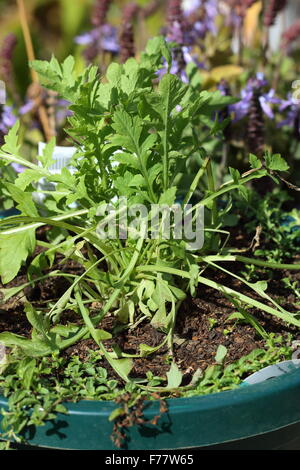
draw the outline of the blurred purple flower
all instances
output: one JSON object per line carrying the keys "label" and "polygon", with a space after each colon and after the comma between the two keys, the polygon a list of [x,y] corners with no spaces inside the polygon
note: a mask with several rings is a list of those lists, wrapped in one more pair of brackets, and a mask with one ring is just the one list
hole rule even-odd
{"label": "blurred purple flower", "polygon": [[75,42],[80,45],[89,46],[95,48],[96,54],[102,51],[109,52],[116,55],[119,51],[119,47],[116,28],[108,24],[105,24],[102,26],[94,29],[79,36],[75,37]]}
{"label": "blurred purple flower", "polygon": [[[192,15],[190,27],[188,31],[190,45],[191,44],[196,42],[198,38],[202,39],[209,32],[216,35],[217,31],[216,24],[215,20],[219,10],[218,7],[218,0],[184,0],[182,3],[182,7],[184,15],[188,17]],[[199,10],[199,16],[197,14]]]}
{"label": "blurred purple flower", "polygon": [[287,100],[282,100],[282,103],[279,109],[282,112],[287,111],[286,118],[278,124],[278,127],[288,126],[292,128],[295,132],[298,139],[300,136],[300,111],[299,100],[293,98],[293,97],[290,93]]}
{"label": "blurred purple flower", "polygon": [[12,163],[11,166],[15,171],[15,172],[19,174],[19,173],[23,173],[26,169],[27,168],[22,165],[16,163]]}
{"label": "blurred purple flower", "polygon": [[174,21],[173,23],[169,25],[168,30],[167,38],[169,42],[174,42],[181,45],[187,42],[187,36],[182,26],[178,21]]}
{"label": "blurred purple flower", "polygon": [[14,108],[5,105],[1,107],[0,108],[0,132],[4,134],[8,134],[7,133],[11,127],[15,124],[17,119],[15,115],[13,114],[12,109]]}
{"label": "blurred purple flower", "polygon": [[[56,127],[59,128],[64,124],[67,118],[73,115],[73,113],[68,107],[72,104],[68,101],[63,99],[58,99],[54,101],[53,105],[55,109],[55,119]],[[35,113],[37,109],[36,108],[36,104],[35,100],[28,99],[24,105],[19,108],[19,114],[22,116],[28,113]],[[41,126],[35,118],[31,121],[32,128],[38,128]],[[46,93],[44,98],[46,103],[47,97]]]}
{"label": "blurred purple flower", "polygon": [[206,13],[205,20],[206,29],[215,35],[217,33],[216,22],[215,24],[216,17],[218,13],[218,1],[216,0],[206,0],[204,4],[204,8]]}
{"label": "blurred purple flower", "polygon": [[[200,63],[191,53],[191,47],[184,46],[176,49],[173,49],[172,54],[173,58],[172,61],[172,65],[170,71],[171,74],[179,76],[183,83],[188,83],[189,81],[187,74],[185,69],[187,64],[192,62],[196,64],[199,68],[203,68],[203,64]],[[168,67],[166,60],[164,60],[162,68],[158,70],[157,74],[160,80],[167,72]]]}
{"label": "blurred purple flower", "polygon": [[284,111],[287,109],[296,111],[298,109],[299,111],[299,100],[294,98],[293,97],[291,93],[288,94],[288,99],[286,100],[282,100],[281,106],[280,107],[280,111]]}
{"label": "blurred purple flower", "polygon": [[168,41],[176,43],[181,46],[191,46],[196,45],[199,39],[203,39],[208,32],[216,35],[217,32],[215,20],[218,13],[218,0],[168,0],[166,37]]}
{"label": "blurred purple flower", "polygon": [[34,100],[27,100],[24,105],[22,105],[19,109],[19,113],[20,115],[24,115],[30,112],[34,109],[35,105],[35,104]]}
{"label": "blurred purple flower", "polygon": [[262,108],[264,112],[270,119],[274,119],[274,113],[270,105],[271,104],[281,104],[282,100],[275,96],[275,90],[273,89],[269,89],[271,90],[267,93],[261,96],[259,100]]}
{"label": "blurred purple flower", "polygon": [[222,79],[217,86],[217,88],[223,96],[230,96],[231,92],[230,93],[230,88],[228,82],[224,79]]}
{"label": "blurred purple flower", "polygon": [[69,109],[69,107],[71,104],[70,102],[64,99],[59,99],[56,104],[56,110],[55,114],[56,118],[55,117],[57,127],[61,127],[65,122],[67,118],[73,116],[74,112]]}
{"label": "blurred purple flower", "polygon": [[182,4],[181,0],[167,0],[167,27],[166,36],[168,41],[176,43],[181,46],[186,44],[186,22],[183,16]]}
{"label": "blurred purple flower", "polygon": [[274,113],[271,104],[281,104],[282,100],[275,96],[275,90],[271,89],[267,92],[263,93],[263,88],[267,86],[268,82],[264,78],[263,74],[258,73],[255,78],[249,79],[245,88],[241,90],[241,100],[237,103],[229,106],[230,112],[233,112],[235,116],[233,121],[237,121],[242,119],[248,114],[251,102],[253,96],[254,90],[261,89],[262,91],[259,100],[262,109],[264,113],[268,118],[273,119],[274,117]]}

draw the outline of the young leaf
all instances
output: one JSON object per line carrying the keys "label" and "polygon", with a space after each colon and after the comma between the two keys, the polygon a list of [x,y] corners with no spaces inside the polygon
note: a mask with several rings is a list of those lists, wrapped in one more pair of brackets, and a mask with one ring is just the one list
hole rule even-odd
{"label": "young leaf", "polygon": [[163,107],[161,110],[165,122],[169,117],[171,112],[181,101],[186,93],[187,89],[180,79],[175,75],[169,74],[165,74],[161,80],[159,86],[159,91],[161,96]]}
{"label": "young leaf", "polygon": [[233,180],[235,184],[239,184],[239,180],[241,176],[239,171],[238,170],[231,167],[229,167],[229,171]]}
{"label": "young leaf", "polygon": [[0,333],[0,342],[9,347],[16,346],[20,347],[25,354],[32,357],[37,357],[51,354],[53,351],[50,345],[42,341],[37,339],[33,340],[27,339],[22,336],[7,332],[2,332],[4,333]]}
{"label": "young leaf", "polygon": [[22,380],[25,389],[30,390],[31,385],[36,366],[36,360],[28,357],[22,359],[18,366],[17,371],[17,373]]}
{"label": "young leaf", "polygon": [[1,150],[7,153],[14,155],[18,155],[19,153],[20,146],[18,142],[19,139],[18,134],[20,123],[18,120],[14,125],[9,131],[8,134],[4,137],[5,143],[6,144],[2,146]]}
{"label": "young leaf", "polygon": [[215,361],[220,364],[222,364],[224,361],[227,354],[227,348],[225,346],[221,345],[219,345],[215,356]]}
{"label": "young leaf", "polygon": [[35,217],[39,216],[37,209],[33,201],[32,197],[32,193],[23,191],[18,187],[15,185],[11,183],[7,183],[6,186],[8,189],[12,197],[17,203],[17,209],[24,215]]}
{"label": "young leaf", "polygon": [[38,160],[41,162],[43,167],[47,169],[54,163],[53,156],[54,149],[56,144],[56,140],[54,136],[46,145],[44,149],[43,150],[42,155],[40,155],[38,156]]}
{"label": "young leaf", "polygon": [[21,190],[24,191],[30,184],[38,182],[41,178],[45,177],[45,173],[41,170],[34,170],[28,169],[22,173],[20,173],[15,181],[15,185]]}
{"label": "young leaf", "polygon": [[172,187],[168,189],[162,194],[161,195],[159,200],[159,204],[163,205],[164,204],[171,206],[174,204],[176,196],[177,187],[175,186]]}
{"label": "young leaf", "polygon": [[113,85],[119,85],[121,79],[122,73],[122,65],[115,63],[117,62],[112,62],[109,66],[106,73],[106,76],[109,82]]}
{"label": "young leaf", "polygon": [[287,171],[289,168],[289,166],[286,161],[282,158],[280,154],[276,154],[272,155],[271,154],[267,154],[266,157],[266,165],[268,169],[275,171]]}
{"label": "young leaf", "polygon": [[49,328],[50,324],[48,319],[41,313],[37,312],[34,308],[30,303],[26,303],[25,310],[27,318],[30,324],[35,328],[37,332],[41,333],[46,339],[47,337],[47,332]]}
{"label": "young leaf", "polygon": [[112,335],[108,332],[102,329],[95,329],[96,335],[99,341],[104,341],[112,338]]}
{"label": "young leaf", "polygon": [[249,157],[250,164],[252,169],[258,169],[262,167],[262,165],[261,160],[254,155],[255,154],[250,154]]}
{"label": "young leaf", "polygon": [[173,362],[170,369],[167,373],[167,380],[168,378],[167,388],[178,388],[180,385],[182,381],[182,374],[177,365],[175,362]]}
{"label": "young leaf", "polygon": [[33,253],[35,246],[35,230],[30,229],[23,232],[8,234],[10,235],[0,234],[0,273],[3,285],[10,282],[18,273],[22,265],[22,263],[26,261],[27,257]]}

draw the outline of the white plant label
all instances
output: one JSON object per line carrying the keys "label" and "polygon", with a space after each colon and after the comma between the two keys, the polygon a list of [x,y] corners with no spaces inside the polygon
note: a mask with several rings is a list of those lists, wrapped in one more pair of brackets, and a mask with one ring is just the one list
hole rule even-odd
{"label": "white plant label", "polygon": [[0,82],[0,105],[4,105],[6,102],[6,88],[5,84],[1,79]]}

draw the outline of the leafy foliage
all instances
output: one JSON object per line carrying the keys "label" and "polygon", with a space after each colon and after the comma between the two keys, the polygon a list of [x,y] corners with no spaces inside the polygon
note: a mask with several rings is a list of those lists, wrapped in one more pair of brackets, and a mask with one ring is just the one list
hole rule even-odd
{"label": "leafy foliage", "polygon": [[[32,64],[46,85],[71,102],[68,133],[78,147],[70,166],[55,174],[50,171],[55,140],[49,143],[36,165],[22,158],[18,140],[18,124],[11,130],[0,153],[0,161],[20,163],[29,169],[16,179],[15,185],[5,182],[5,187],[22,214],[0,222],[0,276],[5,285],[14,278],[26,261],[28,283],[34,286],[42,278],[49,276],[56,256],[72,261],[83,268],[80,275],[70,275],[60,268],[55,275],[64,277],[70,285],[58,300],[50,301],[43,307],[26,304],[25,311],[32,328],[31,339],[8,332],[0,333],[0,340],[15,351],[21,350],[25,360],[27,382],[14,404],[21,403],[34,377],[42,371],[36,364],[45,364],[41,358],[56,354],[84,338],[92,338],[98,347],[98,354],[107,361],[126,386],[139,389],[140,393],[158,390],[166,393],[179,388],[182,382],[182,373],[173,359],[173,337],[177,313],[185,296],[195,294],[199,283],[222,292],[250,324],[264,337],[264,331],[245,307],[256,307],[293,325],[300,326],[299,316],[286,311],[266,294],[264,285],[250,283],[222,267],[221,261],[236,261],[227,245],[227,232],[223,230],[224,219],[231,215],[233,191],[249,202],[248,182],[287,169],[281,156],[267,154],[262,165],[254,155],[250,157],[251,169],[245,173],[230,167],[227,182],[218,187],[214,167],[202,144],[201,129],[206,126],[209,138],[221,132],[224,126],[215,119],[217,113],[233,100],[218,93],[199,92],[194,86],[185,84],[176,76],[167,72],[157,86],[156,79],[164,55],[171,70],[172,54],[163,38],[154,38],[148,45],[140,60],[130,59],[123,65],[110,64],[104,81],[100,80],[96,67],[88,67],[80,77],[75,74],[73,58],[68,58],[61,66],[54,57],[48,62],[37,61]],[[137,203],[145,205],[153,213],[153,204],[172,206],[182,198],[182,180],[191,160],[196,157],[199,167],[183,197],[183,204],[195,199],[189,213],[194,221],[197,208],[204,207],[206,237],[202,248],[192,251],[185,237],[167,239],[162,235],[160,222],[157,237],[112,237],[99,237],[99,226],[110,220],[111,214],[103,215],[102,210],[108,201],[116,213],[122,212],[122,198],[126,197],[129,210]],[[156,348],[141,343],[139,354],[126,354],[118,347],[108,350],[103,342],[110,336],[101,327],[101,322],[107,314],[114,315],[119,329],[133,327],[146,320],[166,335],[164,341]],[[165,384],[156,378],[137,384],[131,376],[134,359],[154,353],[167,343],[171,367]],[[263,303],[220,284],[202,274],[208,266],[238,278],[262,298]],[[36,183],[41,177],[48,183],[56,184],[55,191],[48,191],[42,208],[35,201]],[[96,398],[103,393],[111,397],[114,389],[104,388],[102,383],[87,385],[88,392]],[[45,225],[55,227],[56,231],[49,232],[47,241],[36,240],[36,229]],[[63,313],[71,309],[77,317],[76,324],[64,324]],[[216,361],[222,368],[227,351],[223,346],[217,353]],[[193,389],[200,375],[196,370],[189,388]],[[68,381],[68,393],[76,395],[78,391]],[[89,305],[100,301],[102,306],[95,312]],[[217,202],[225,200],[225,208],[219,212]],[[8,298],[13,291],[3,289],[4,298]],[[21,426],[25,423],[20,405]],[[141,219],[141,226],[146,223],[148,215]],[[35,406],[34,396],[28,406]],[[35,245],[43,248],[34,253]],[[69,206],[74,203],[77,207],[71,210]]]}
{"label": "leafy foliage", "polygon": [[[129,393],[131,397],[131,407],[139,396],[153,401],[153,395],[149,392],[140,390],[138,386],[131,383],[121,388],[115,379],[110,378],[106,369],[99,365],[99,355],[97,351],[89,351],[85,361],[80,360],[78,356],[73,356],[68,360],[53,354],[50,358],[34,359],[26,358],[21,360],[17,355],[12,356],[0,380],[0,388],[5,397],[9,397],[8,404],[8,410],[1,410],[2,418],[2,432],[0,436],[4,441],[1,445],[4,449],[8,449],[12,441],[21,442],[26,442],[25,428],[29,426],[41,426],[48,420],[55,418],[58,412],[64,414],[68,413],[64,403],[70,399],[77,401],[84,399],[91,400],[116,400]],[[172,366],[168,376],[169,385],[173,386],[168,395],[172,396],[174,389],[178,389],[177,396],[190,396],[199,395],[237,388],[244,377],[259,370],[263,367],[291,357],[291,348],[284,345],[285,341],[279,336],[273,336],[268,339],[265,349],[256,349],[238,361],[226,366],[222,364],[216,365],[199,374],[192,387],[178,388],[182,377],[178,370],[177,366]],[[161,377],[156,377],[149,371],[147,378],[149,387],[161,386],[165,380]],[[111,417],[113,421],[120,413],[120,409],[116,408]],[[167,389],[162,396],[168,397]]]}
{"label": "leafy foliage", "polygon": [[284,207],[289,204],[290,196],[284,191],[274,191],[263,198],[253,192],[247,204],[247,212],[243,211],[245,207],[242,201],[237,202],[238,210],[246,216],[245,228],[248,233],[254,233],[258,224],[261,228],[260,240],[266,248],[262,249],[258,246],[255,252],[255,256],[269,261],[275,263],[280,263],[293,258],[299,250],[300,238],[300,211],[296,208],[289,210]]}

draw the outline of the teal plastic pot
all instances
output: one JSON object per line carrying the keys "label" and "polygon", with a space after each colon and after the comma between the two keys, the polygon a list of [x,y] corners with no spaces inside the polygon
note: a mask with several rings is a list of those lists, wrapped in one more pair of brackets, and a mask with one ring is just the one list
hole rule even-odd
{"label": "teal plastic pot", "polygon": [[[157,426],[146,424],[128,429],[126,442],[124,448],[130,450],[157,450],[211,448],[242,449],[300,449],[300,369],[259,384],[243,387],[233,390],[205,396],[168,400],[169,411],[162,415]],[[45,426],[36,428],[32,427],[26,430],[25,435],[30,445],[49,448],[97,450],[117,450],[111,439],[113,424],[107,419],[117,405],[112,402],[82,401],[76,404],[70,403],[66,405],[69,411],[68,415],[59,414],[55,420],[47,422]],[[147,402],[144,415],[148,420],[159,413],[159,402]],[[2,397],[0,401],[0,407],[7,410],[7,400]]]}

